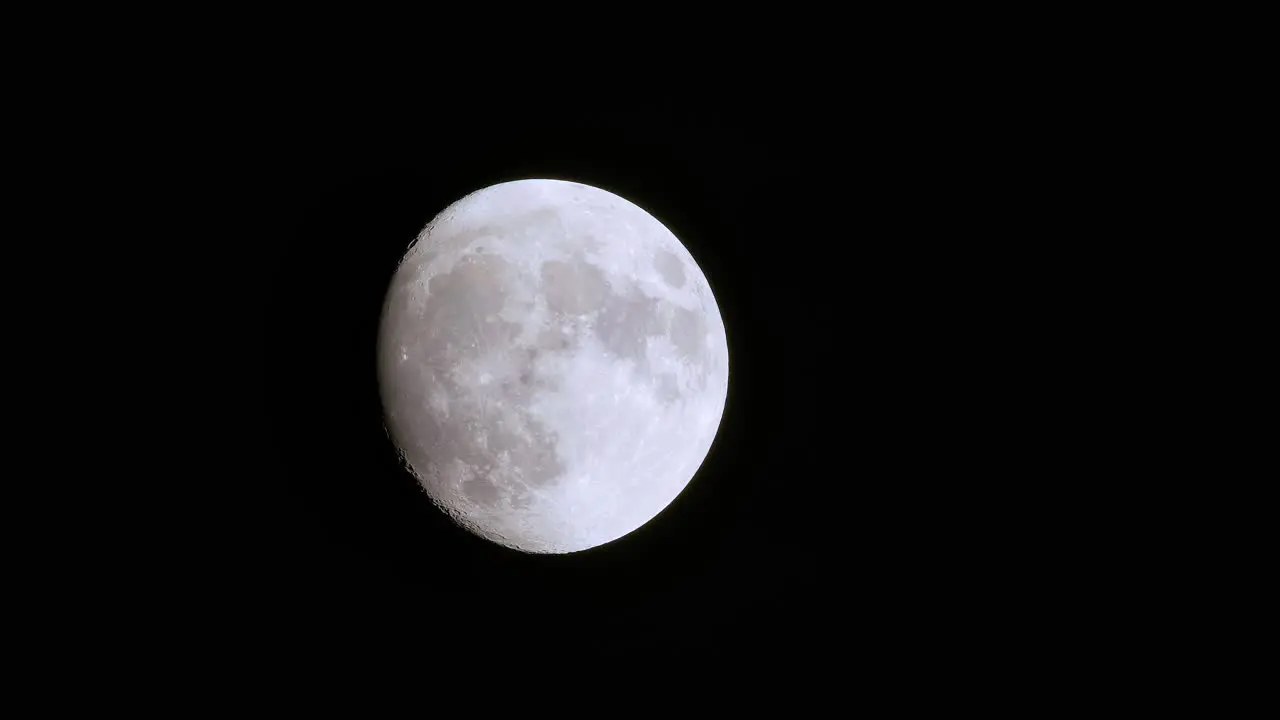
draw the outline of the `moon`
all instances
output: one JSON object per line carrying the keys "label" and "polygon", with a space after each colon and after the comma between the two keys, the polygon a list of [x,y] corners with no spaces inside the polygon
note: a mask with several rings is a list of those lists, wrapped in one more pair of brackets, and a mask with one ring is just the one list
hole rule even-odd
{"label": "moon", "polygon": [[378,377],[386,429],[407,468],[436,505],[467,530],[494,542],[527,553],[569,553],[595,547],[627,535],[659,514],[685,488],[709,454],[728,396],[729,359],[725,328],[710,285],[689,251],[662,223],[635,204],[597,187],[557,180],[531,179],[497,184],[467,195],[438,214],[414,240],[394,273],[384,303],[378,338]]}

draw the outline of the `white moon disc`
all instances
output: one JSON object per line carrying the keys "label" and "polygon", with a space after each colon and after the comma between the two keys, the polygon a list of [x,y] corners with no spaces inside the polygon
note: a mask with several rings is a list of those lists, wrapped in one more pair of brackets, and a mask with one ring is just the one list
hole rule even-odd
{"label": "white moon disc", "polygon": [[707,280],[688,251],[668,229],[641,208],[604,190],[576,183],[540,179],[501,183],[468,195],[444,210],[423,230],[398,267],[386,296],[379,334],[379,382],[387,428],[405,462],[432,500],[465,528],[495,542],[530,553],[566,553],[590,548],[624,536],[654,518],[685,488],[709,452],[724,409],[728,380],[728,352],[724,324]]}

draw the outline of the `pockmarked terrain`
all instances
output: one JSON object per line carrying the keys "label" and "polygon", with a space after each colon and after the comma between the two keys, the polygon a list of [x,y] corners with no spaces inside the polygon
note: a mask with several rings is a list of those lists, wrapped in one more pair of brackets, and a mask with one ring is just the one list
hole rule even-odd
{"label": "pockmarked terrain", "polygon": [[708,454],[724,411],[730,370],[725,328],[708,281],[689,252],[661,222],[627,200],[592,186],[553,180],[522,180],[488,187],[463,198],[437,215],[410,247],[390,283],[380,324],[378,372],[386,425],[406,464],[435,503],[464,527],[485,538],[525,552],[566,554],[621,538],[655,517],[685,488]]}

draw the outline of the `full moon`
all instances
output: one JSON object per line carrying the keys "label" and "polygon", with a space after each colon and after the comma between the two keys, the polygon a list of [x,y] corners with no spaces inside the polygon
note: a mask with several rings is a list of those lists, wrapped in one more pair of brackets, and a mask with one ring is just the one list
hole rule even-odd
{"label": "full moon", "polygon": [[601,545],[628,534],[654,518],[686,487],[708,454],[725,408],[729,363],[725,327],[707,279],[687,249],[662,223],[633,203],[604,190],[572,182],[538,179],[501,183],[467,195],[436,215],[410,246],[391,280],[381,318],[378,342],[378,375],[386,428],[403,461],[435,504],[472,533],[517,550],[533,553],[569,553]]}

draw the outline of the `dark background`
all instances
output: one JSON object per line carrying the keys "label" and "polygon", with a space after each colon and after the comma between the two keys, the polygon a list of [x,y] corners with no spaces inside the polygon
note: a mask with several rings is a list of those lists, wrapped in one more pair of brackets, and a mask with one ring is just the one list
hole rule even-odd
{"label": "dark background", "polygon": [[[327,123],[283,132],[257,171],[267,174],[279,230],[264,280],[265,412],[271,463],[262,562],[263,602],[285,613],[286,623],[313,616],[336,630],[390,621],[401,633],[419,631],[502,650],[526,642],[585,643],[607,649],[688,645],[722,649],[739,642],[809,641],[819,556],[829,556],[824,529],[843,535],[856,520],[832,492],[858,477],[852,462],[829,462],[836,450],[824,438],[853,429],[853,413],[839,412],[859,353],[855,319],[832,298],[831,269],[845,264],[854,226],[829,226],[819,237],[807,234],[814,217],[831,213],[825,195],[802,191],[819,180],[793,174],[786,157],[800,145],[714,106],[697,109],[674,104],[515,118],[479,110],[465,121],[433,121],[425,108],[382,124]],[[404,250],[438,211],[475,189],[519,178],[557,178],[587,183],[627,197],[660,219],[685,243],[707,275],[722,311],[730,344],[731,380],[724,417],[712,451],[695,479],[669,508],[644,527],[606,546],[565,556],[526,555],[491,544],[452,525],[400,466],[382,427],[374,370],[377,321],[386,286]],[[821,570],[830,579],[840,570],[827,564]]]}
{"label": "dark background", "polygon": [[[233,629],[240,658],[279,648],[292,657],[353,636],[431,657],[464,655],[522,663],[655,651],[671,657],[762,659],[770,668],[849,652],[878,667],[933,662],[955,669],[997,644],[1011,662],[1087,625],[1087,610],[1114,607],[1107,588],[1071,587],[1070,573],[1093,570],[1086,561],[1056,562],[1045,534],[1068,550],[1089,542],[1099,524],[1071,504],[1113,507],[1113,468],[1087,455],[1125,442],[1124,418],[1090,396],[1089,370],[1114,367],[1114,344],[1080,342],[1095,326],[1069,312],[1092,302],[1108,312],[1092,267],[1123,278],[1113,250],[1120,230],[1089,213],[1128,198],[1089,134],[1110,134],[1112,111],[1073,103],[1044,71],[996,48],[987,67],[971,62],[973,36],[956,31],[959,44],[815,42],[829,58],[786,69],[773,59],[788,52],[762,40],[754,68],[726,55],[713,71],[686,74],[688,95],[655,91],[675,81],[633,82],[588,59],[508,65],[498,75],[464,57],[411,64],[407,79],[348,69],[357,50],[338,36],[314,36],[336,51],[329,66],[270,42],[276,63],[259,62],[220,38],[194,71],[162,53],[136,52],[137,67],[119,72],[95,59],[73,65],[76,77],[100,75],[100,92],[86,98],[55,82],[45,88],[74,105],[49,120],[57,140],[33,150],[86,142],[106,152],[41,163],[102,198],[84,222],[49,207],[50,226],[95,240],[103,259],[47,244],[138,303],[118,313],[87,292],[63,317],[101,319],[90,382],[124,394],[99,425],[110,429],[131,412],[144,420],[130,438],[146,446],[118,463],[70,463],[62,446],[47,457],[119,503],[116,479],[152,458],[162,489],[124,502],[157,529],[96,504],[88,509],[108,526],[82,544],[102,564],[91,586],[63,595],[70,618],[92,605],[103,627],[134,632],[111,600],[190,650],[189,629]],[[726,416],[710,458],[686,492],[650,525],[606,547],[567,557],[524,556],[483,542],[451,526],[396,465],[378,419],[372,342],[382,293],[401,252],[434,213],[476,188],[521,177],[560,177],[604,187],[647,207],[686,243],[710,279],[728,328],[732,375]],[[130,368],[165,395],[155,409],[137,407],[133,382],[98,369],[107,358]],[[136,352],[116,330],[137,325],[157,349]],[[40,364],[68,354],[61,338],[29,353]],[[119,266],[160,281],[157,290],[127,281]],[[163,241],[152,245],[136,237],[154,217]],[[1118,338],[1143,325],[1137,316],[1115,325]],[[104,541],[122,534],[137,543],[119,552]],[[58,479],[40,483],[65,496],[73,493]],[[461,80],[458,66],[472,64],[479,78]],[[15,264],[18,276],[39,276],[36,266]],[[97,242],[101,226],[118,242]],[[136,566],[140,584],[120,574]]]}
{"label": "dark background", "polygon": [[[323,106],[259,122],[235,156],[244,158],[242,197],[261,210],[251,232],[261,335],[261,451],[241,515],[254,516],[231,565],[235,602],[255,625],[311,642],[352,634],[379,642],[425,637],[477,656],[559,648],[599,652],[752,658],[872,643],[896,655],[935,633],[971,632],[973,624],[957,621],[983,586],[985,556],[973,547],[994,537],[969,509],[989,499],[962,478],[994,470],[971,438],[982,422],[981,386],[966,370],[983,349],[983,318],[971,310],[984,287],[954,280],[976,251],[944,230],[966,222],[964,207],[939,195],[957,168],[919,114],[886,107],[861,119],[798,104],[658,98],[616,105],[468,104],[461,114],[414,99],[403,107]],[[699,473],[673,504],[646,526],[606,546],[566,556],[526,555],[488,543],[452,525],[402,469],[382,429],[374,369],[377,320],[387,282],[406,247],[437,212],[468,193],[496,182],[535,177],[575,180],[615,192],[653,213],[685,243],[708,277],[725,319],[731,362],[729,397],[715,445]]]}

